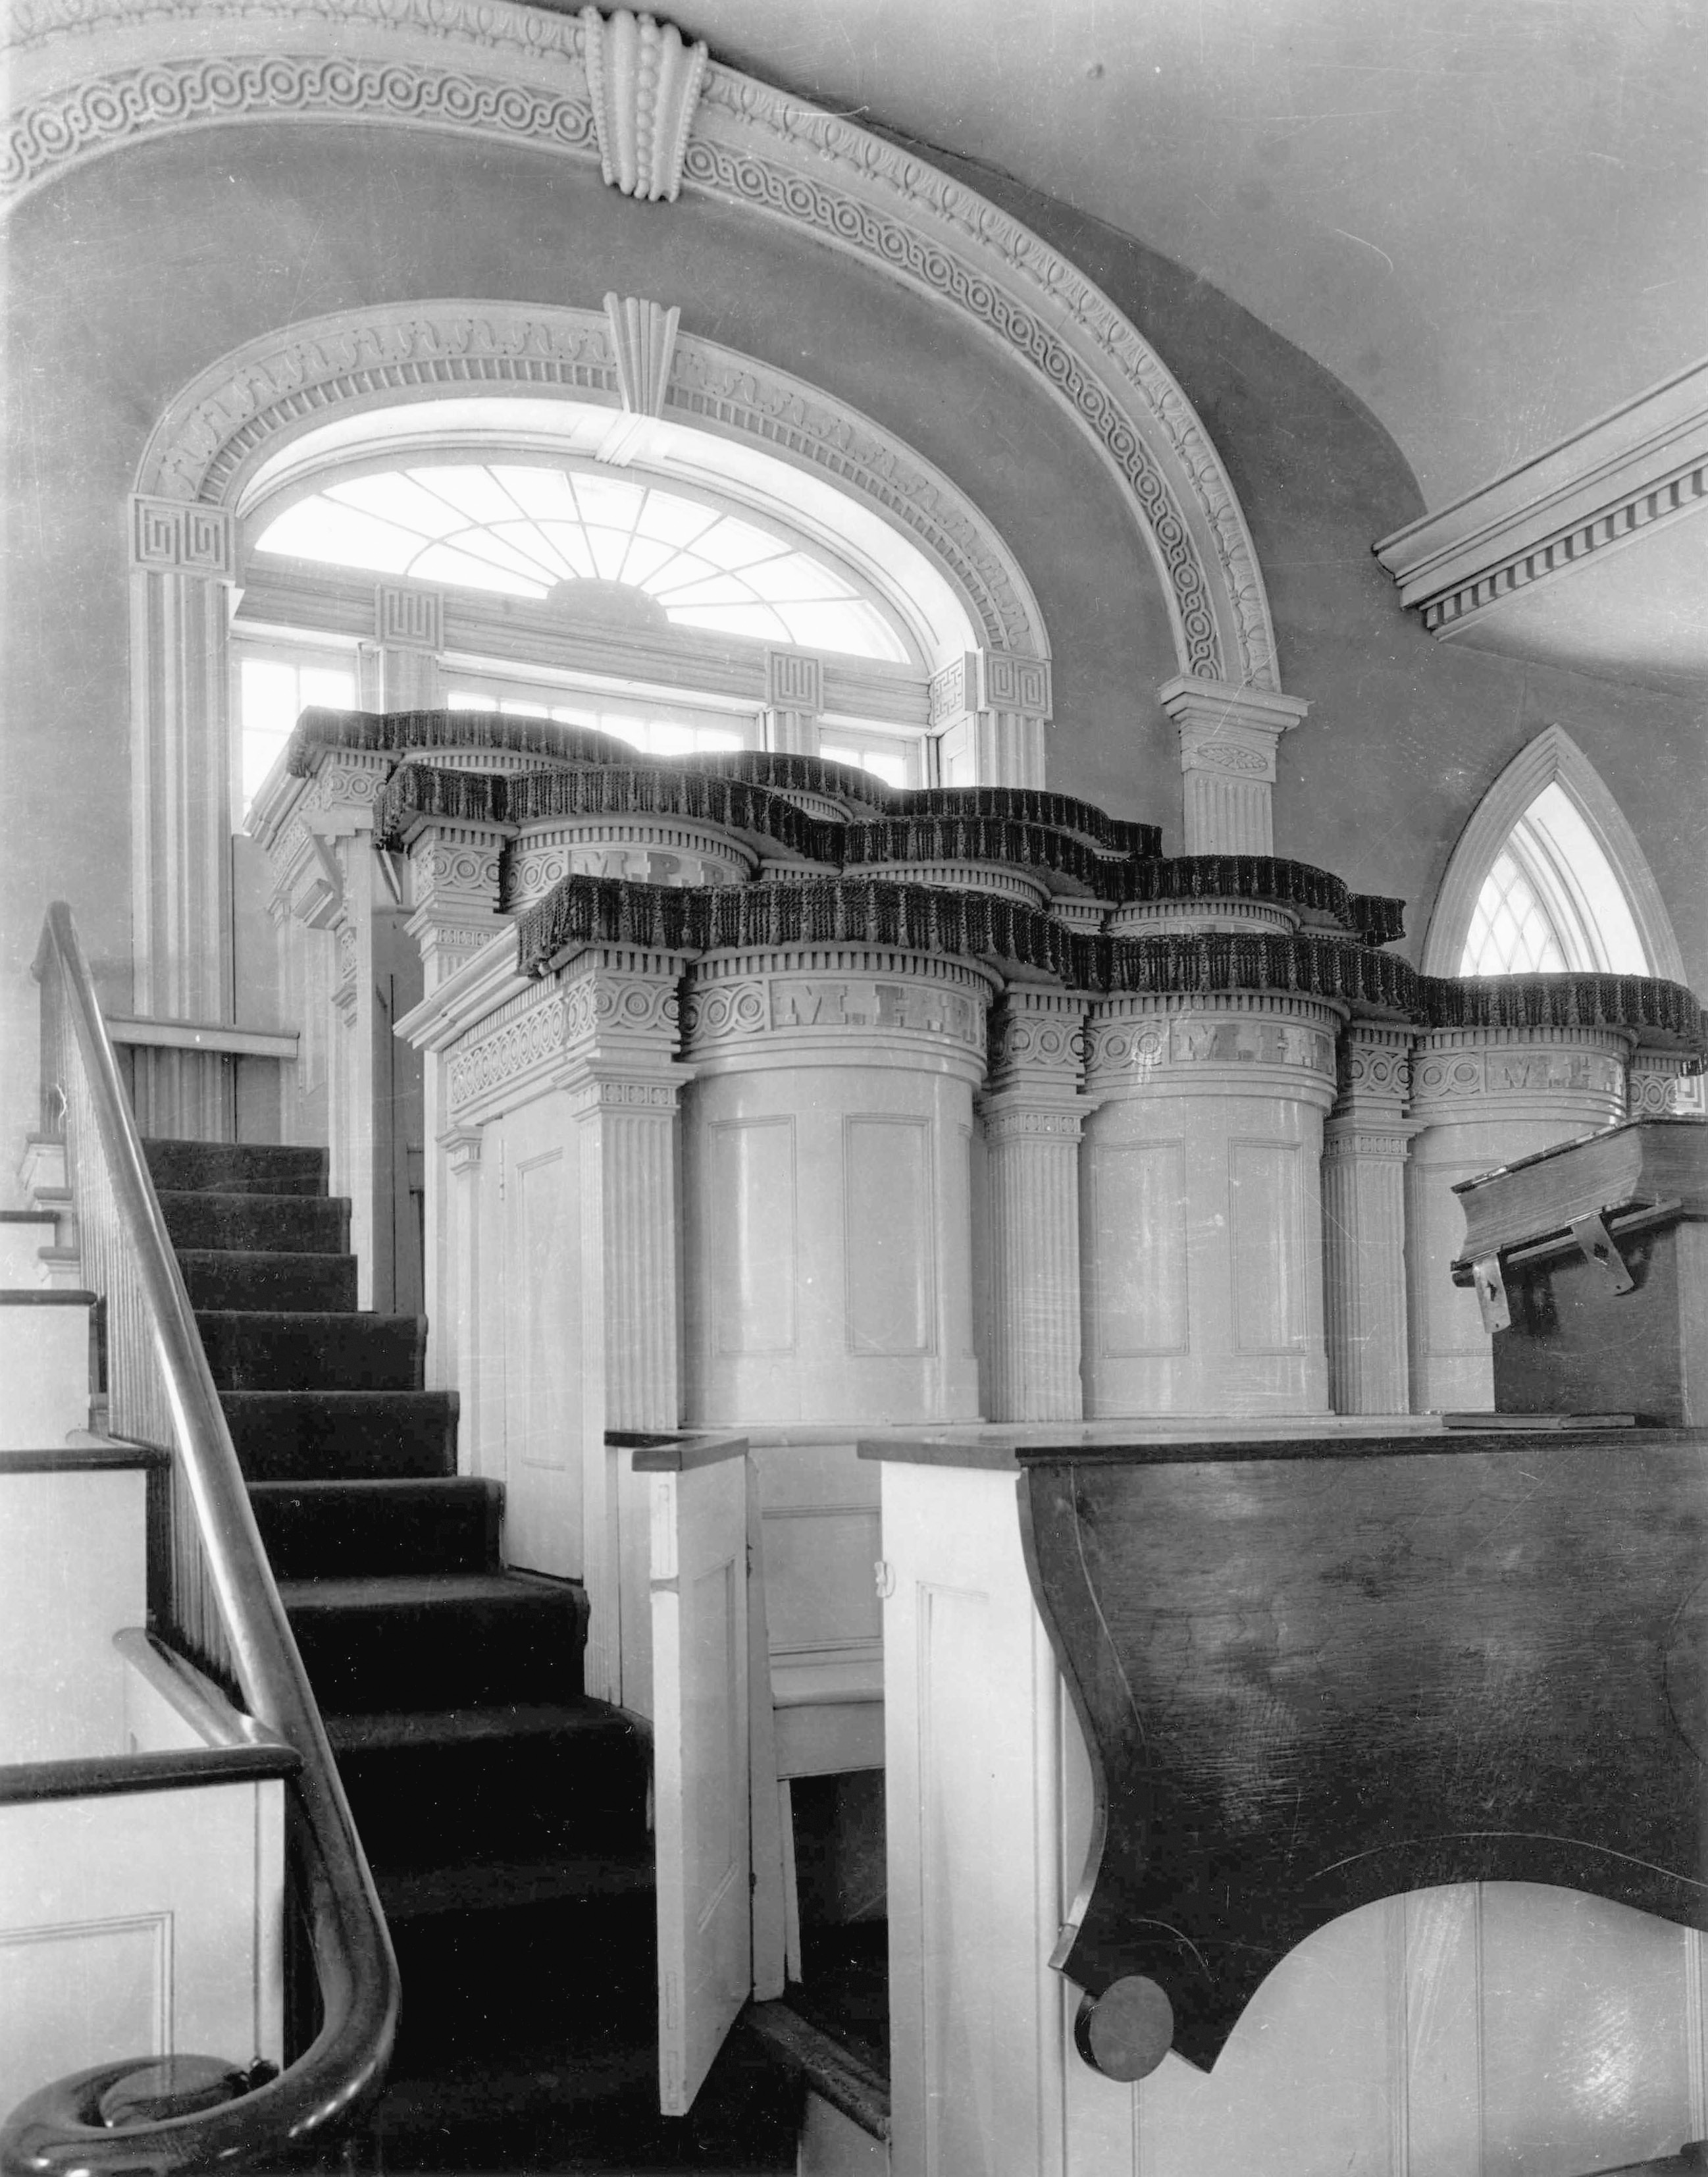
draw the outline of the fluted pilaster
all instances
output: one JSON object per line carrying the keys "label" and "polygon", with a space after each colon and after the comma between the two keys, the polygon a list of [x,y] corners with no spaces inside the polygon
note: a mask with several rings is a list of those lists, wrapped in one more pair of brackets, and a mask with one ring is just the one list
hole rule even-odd
{"label": "fluted pilaster", "polygon": [[990,1086],[980,1100],[986,1144],[990,1239],[990,1323],[985,1411],[992,1421],[1077,1420],[1082,1414],[1079,1180],[1081,1039],[1084,1005],[1063,993],[1015,989],[996,1008],[991,1024]]}
{"label": "fluted pilaster", "polygon": [[1340,1040],[1340,1097],[1324,1128],[1323,1178],[1325,1323],[1331,1404],[1338,1414],[1381,1414],[1408,1411],[1410,1398],[1405,1286],[1405,1172],[1410,1140],[1417,1127],[1405,1116],[1411,1031],[1360,1022],[1349,1024]]}
{"label": "fluted pilaster", "polygon": [[[227,645],[231,540],[229,518],[216,510],[140,498],[133,501],[131,639],[133,703],[133,914],[135,1009],[141,1016],[214,1024],[233,1021],[230,832],[232,821]],[[139,1050],[135,1056],[134,1090],[139,1121],[148,1132],[229,1140],[235,1130],[234,1072],[230,1058],[193,1050]]]}

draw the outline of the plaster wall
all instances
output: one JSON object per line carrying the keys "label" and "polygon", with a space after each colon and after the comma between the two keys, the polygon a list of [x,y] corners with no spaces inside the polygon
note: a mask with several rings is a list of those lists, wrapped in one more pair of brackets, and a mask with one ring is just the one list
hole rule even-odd
{"label": "plaster wall", "polygon": [[[672,207],[625,199],[581,163],[409,131],[264,123],[204,130],[98,161],[24,203],[12,221],[7,288],[9,350],[3,841],[0,841],[0,1131],[15,1144],[33,1120],[35,1003],[27,968],[46,901],[69,898],[110,1004],[130,1005],[130,802],[125,503],[146,438],[168,399],[201,368],[241,342],[304,318],[373,303],[458,296],[597,307],[607,288],[680,305],[686,328],[816,383],[895,431],[969,492],[1013,548],[1038,593],[1055,655],[1056,720],[1047,731],[1050,783],[1164,826],[1167,848],[1181,848],[1176,739],[1154,691],[1177,668],[1160,590],[1120,488],[1065,412],[994,342],[878,274],[781,225],[688,196]],[[1708,798],[1708,756],[1690,707],[1654,693],[1440,646],[1405,618],[1368,546],[1422,506],[1395,446],[1349,390],[1236,306],[1167,262],[1051,200],[969,167],[965,177],[1075,258],[1143,329],[1196,403],[1241,497],[1269,588],[1285,689],[1312,701],[1312,717],[1283,741],[1275,800],[1276,851],[1330,866],[1357,888],[1406,895],[1414,952],[1454,841],[1483,791],[1525,739],[1555,721],[1578,739],[1625,810],[1650,858],[1698,987],[1708,983],[1708,879],[1693,845]],[[240,974],[239,1018],[271,1020],[260,979]]]}

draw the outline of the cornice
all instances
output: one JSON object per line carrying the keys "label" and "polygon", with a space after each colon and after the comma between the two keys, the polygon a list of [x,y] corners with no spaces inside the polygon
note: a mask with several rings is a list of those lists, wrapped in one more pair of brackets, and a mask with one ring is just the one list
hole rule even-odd
{"label": "cornice", "polygon": [[1389,535],[1372,548],[1399,587],[1403,605],[1417,609],[1427,630],[1447,638],[1515,593],[1578,570],[1588,561],[1708,506],[1708,360],[1676,374],[1453,504]]}
{"label": "cornice", "polygon": [[[1022,224],[910,152],[714,62],[698,78],[681,156],[681,187],[777,217],[953,309],[1022,364],[1088,434],[1127,491],[1164,583],[1183,671],[1272,690],[1278,684],[1274,641],[1261,572],[1241,507],[1221,461],[1181,386],[1136,329],[1087,276]],[[14,28],[13,118],[0,156],[0,187],[15,199],[90,158],[188,128],[250,121],[355,122],[432,128],[594,162],[603,156],[587,77],[584,22],[503,0],[24,0]],[[336,37],[336,56],[314,49]]]}

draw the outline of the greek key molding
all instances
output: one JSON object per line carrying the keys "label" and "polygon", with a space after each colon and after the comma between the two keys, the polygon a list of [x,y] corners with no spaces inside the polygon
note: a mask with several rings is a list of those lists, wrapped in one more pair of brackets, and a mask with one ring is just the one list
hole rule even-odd
{"label": "greek key molding", "polygon": [[1047,719],[1052,714],[1052,688],[1050,663],[1045,658],[1018,656],[1005,651],[987,649],[968,652],[951,661],[931,677],[928,690],[928,722],[936,728],[975,711],[998,711],[1035,719]]}
{"label": "greek key molding", "polygon": [[[1020,359],[1087,432],[1128,488],[1163,566],[1180,660],[1186,671],[1266,689],[1277,685],[1274,639],[1261,574],[1244,516],[1220,460],[1181,386],[1137,330],[1076,266],[995,205],[908,151],[728,68],[707,63],[682,151],[681,184],[780,218],[950,306]],[[494,0],[42,0],[26,9],[16,110],[0,156],[0,186],[19,194],[84,161],[185,128],[248,119],[341,120],[428,127],[604,163],[587,57],[588,25]],[[305,19],[344,30],[349,49],[333,57],[292,52]],[[661,173],[656,140],[647,152],[647,188]],[[128,65],[88,73],[117,50]],[[187,40],[221,48],[185,58]]]}
{"label": "greek key molding", "polygon": [[1404,1123],[1390,1127],[1361,1126],[1354,1122],[1331,1117],[1324,1126],[1323,1163],[1369,1161],[1404,1164],[1409,1157],[1411,1139],[1420,1130],[1416,1124]]}
{"label": "greek key molding", "polygon": [[816,654],[799,649],[771,647],[766,651],[767,707],[792,712],[820,714],[825,707],[823,660]]}
{"label": "greek key molding", "polygon": [[233,525],[230,516],[219,509],[197,506],[137,494],[131,499],[130,556],[132,567],[145,571],[180,572],[229,581],[233,573]]}
{"label": "greek key molding", "polygon": [[375,586],[375,641],[384,646],[401,646],[437,652],[444,648],[444,600],[442,592],[429,587],[381,583]]}

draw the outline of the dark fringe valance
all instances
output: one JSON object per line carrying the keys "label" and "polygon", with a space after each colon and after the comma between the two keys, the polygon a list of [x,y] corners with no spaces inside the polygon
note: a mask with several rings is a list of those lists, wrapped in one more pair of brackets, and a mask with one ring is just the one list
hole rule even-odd
{"label": "dark fringe valance", "polygon": [[302,712],[286,748],[286,768],[292,776],[312,776],[317,754],[326,748],[401,756],[410,752],[451,748],[497,750],[588,764],[635,762],[638,755],[629,742],[589,728],[547,719],[480,711],[417,711],[378,713],[312,707]]}
{"label": "dark fringe valance", "polygon": [[701,773],[632,766],[525,774],[509,782],[507,805],[512,821],[519,823],[554,817],[649,815],[695,818],[726,831],[768,838],[811,861],[840,862],[839,843],[848,827],[812,816],[781,794],[757,784]]}
{"label": "dark fringe valance", "polygon": [[1105,941],[1100,979],[1091,986],[1107,992],[1164,995],[1245,990],[1312,996],[1402,1017],[1409,1014],[1416,979],[1409,964],[1394,956],[1326,936],[1218,932]]}
{"label": "dark fringe valance", "polygon": [[1378,947],[1395,941],[1405,935],[1404,900],[1376,895],[1349,894],[1347,904],[1351,925],[1357,930],[1364,944]]}
{"label": "dark fringe valance", "polygon": [[1216,933],[1110,940],[1070,931],[1047,914],[987,894],[870,879],[821,878],[747,886],[678,888],[570,876],[517,919],[519,968],[543,975],[565,951],[590,942],[690,952],[801,945],[867,944],[1011,964],[1090,993],[1168,996],[1239,990],[1323,998],[1367,1013],[1432,1026],[1611,1028],[1699,1055],[1708,1054],[1708,1016],[1683,986],[1651,979],[1570,974],[1465,980],[1423,977],[1400,957],[1329,934]]}
{"label": "dark fringe valance", "polygon": [[1442,1028],[1601,1028],[1634,1030],[1700,1053],[1705,1049],[1704,1011],[1690,991],[1677,983],[1655,979],[1578,972],[1460,979],[1419,977],[1418,1014],[1426,1026]]}
{"label": "dark fringe valance", "polygon": [[820,879],[743,887],[663,887],[576,876],[565,879],[518,919],[518,967],[523,974],[543,974],[565,949],[586,943],[617,943],[657,950],[692,952],[849,943],[1007,963],[1037,970],[1072,985],[1082,981],[1082,955],[1095,947],[1039,911],[988,895],[865,880]]}
{"label": "dark fringe valance", "polygon": [[398,766],[376,798],[374,810],[376,844],[394,850],[405,845],[415,819],[435,818],[445,821],[505,822],[508,804],[507,781],[500,775],[407,761]]}
{"label": "dark fringe valance", "polygon": [[1133,859],[1160,857],[1162,832],[1156,825],[1112,817],[1091,804],[1045,789],[982,786],[918,789],[894,795],[908,814],[1001,820],[1036,825],[1078,834],[1114,854]]}

